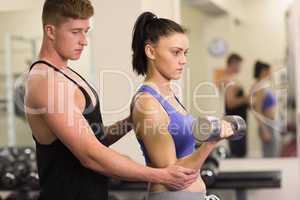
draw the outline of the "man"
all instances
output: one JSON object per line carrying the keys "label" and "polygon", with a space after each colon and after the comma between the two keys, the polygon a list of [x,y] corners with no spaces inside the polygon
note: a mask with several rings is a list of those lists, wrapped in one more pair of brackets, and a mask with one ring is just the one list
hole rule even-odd
{"label": "man", "polygon": [[26,85],[25,108],[26,114],[36,145],[38,170],[40,178],[41,191],[40,199],[89,200],[106,200],[108,196],[108,181],[107,176],[128,180],[161,183],[174,189],[184,189],[196,180],[198,173],[192,170],[173,165],[163,169],[156,169],[140,165],[106,147],[115,142],[132,129],[126,125],[131,122],[129,117],[116,123],[110,127],[104,128],[102,122],[98,96],[95,90],[77,73],[68,67],[68,60],[78,60],[84,48],[87,44],[86,35],[89,29],[89,19],[93,14],[93,8],[89,0],[45,0],[42,17],[44,34],[38,61],[33,64],[30,68]]}
{"label": "man", "polygon": [[[242,62],[242,57],[237,54],[231,54],[227,60],[227,66],[224,73],[223,83],[225,87],[225,115],[238,115],[242,117],[247,122],[247,115],[248,101],[249,103],[248,97],[244,93],[242,86],[235,80],[237,75],[239,74]],[[229,145],[232,157],[239,157],[237,158],[245,157],[247,152],[247,133],[245,136],[239,140],[232,141],[232,140],[229,141]]]}

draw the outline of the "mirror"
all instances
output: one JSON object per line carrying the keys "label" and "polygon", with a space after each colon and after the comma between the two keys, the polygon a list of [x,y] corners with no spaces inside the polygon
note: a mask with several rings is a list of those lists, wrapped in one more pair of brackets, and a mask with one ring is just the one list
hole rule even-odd
{"label": "mirror", "polygon": [[[233,158],[252,158],[291,157],[296,156],[296,115],[294,65],[293,60],[290,18],[289,12],[293,1],[280,1],[276,0],[262,1],[258,0],[248,1],[221,1],[181,0],[181,23],[187,28],[190,41],[187,69],[184,76],[185,88],[185,102],[194,116],[203,115],[210,115],[221,116],[225,114],[236,114],[247,117],[247,131],[245,140],[230,142],[222,142],[231,152]],[[233,53],[237,54],[233,57],[233,66],[229,58]],[[248,107],[243,106],[248,101]]]}

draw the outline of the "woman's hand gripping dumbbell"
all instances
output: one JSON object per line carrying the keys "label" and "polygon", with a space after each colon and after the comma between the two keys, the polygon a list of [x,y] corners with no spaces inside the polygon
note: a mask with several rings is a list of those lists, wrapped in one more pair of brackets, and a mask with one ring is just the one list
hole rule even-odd
{"label": "woman's hand gripping dumbbell", "polygon": [[193,126],[193,135],[196,141],[200,143],[210,141],[217,141],[224,138],[235,140],[239,139],[244,136],[244,135],[246,128],[246,124],[244,120],[240,116],[234,115],[228,115],[220,119],[220,118],[209,116],[199,117],[194,121]]}

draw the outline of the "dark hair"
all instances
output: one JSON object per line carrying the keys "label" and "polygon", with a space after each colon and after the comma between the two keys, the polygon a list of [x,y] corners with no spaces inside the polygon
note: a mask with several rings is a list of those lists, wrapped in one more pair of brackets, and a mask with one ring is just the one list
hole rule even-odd
{"label": "dark hair", "polygon": [[46,0],[43,6],[42,17],[42,19],[43,25],[50,24],[56,25],[60,25],[65,19],[66,18],[81,19],[87,19],[94,15],[94,11],[93,6],[89,0]]}
{"label": "dark hair", "polygon": [[154,14],[150,12],[144,12],[138,17],[136,21],[133,29],[132,50],[133,51],[132,60],[133,71],[134,71],[139,75],[145,75],[147,72],[147,57],[145,53],[145,47],[147,43],[153,43],[153,44],[157,43],[161,36],[168,36],[173,33],[184,33],[187,31],[177,23],[171,20],[163,18],[159,18]]}
{"label": "dark hair", "polygon": [[267,63],[262,62],[260,61],[256,61],[254,69],[254,78],[257,79],[259,78],[263,70],[270,69],[270,65]]}
{"label": "dark hair", "polygon": [[227,59],[227,65],[229,65],[233,63],[241,62],[243,60],[241,56],[239,54],[233,53],[229,55]]}

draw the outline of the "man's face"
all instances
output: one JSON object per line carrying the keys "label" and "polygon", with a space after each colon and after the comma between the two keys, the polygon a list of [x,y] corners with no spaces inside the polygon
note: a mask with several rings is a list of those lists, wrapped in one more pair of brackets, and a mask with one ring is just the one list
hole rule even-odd
{"label": "man's face", "polygon": [[231,67],[233,72],[237,74],[240,72],[242,62],[240,61],[234,61],[236,62],[232,62],[230,66]]}
{"label": "man's face", "polygon": [[58,26],[54,26],[53,37],[53,44],[55,49],[61,58],[65,60],[77,60],[79,59],[84,48],[87,44],[87,34],[90,27],[89,24],[89,19],[75,19],[69,18]]}

